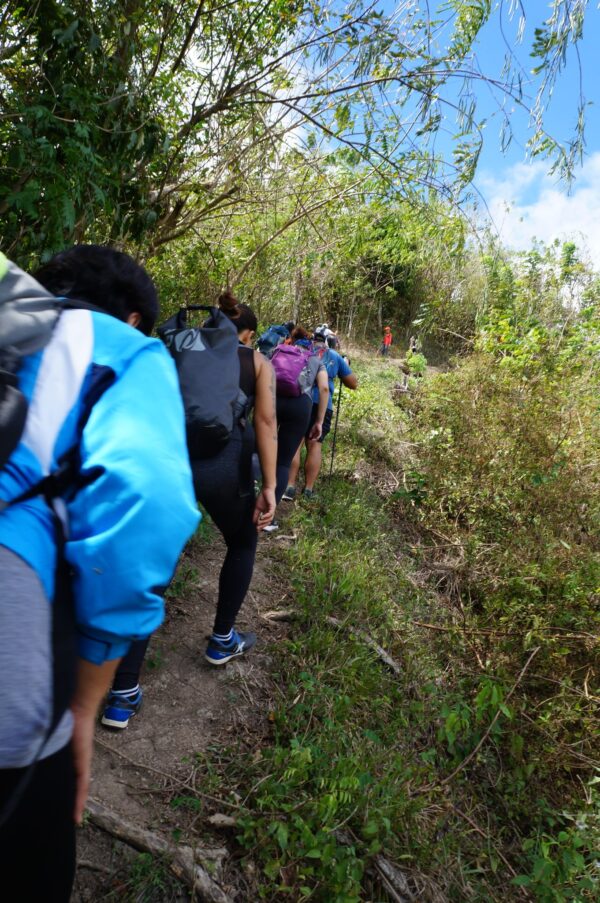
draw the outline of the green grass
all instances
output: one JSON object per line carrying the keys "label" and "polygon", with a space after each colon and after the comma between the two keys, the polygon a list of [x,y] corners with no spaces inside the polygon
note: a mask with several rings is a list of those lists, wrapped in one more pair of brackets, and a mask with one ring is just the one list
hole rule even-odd
{"label": "green grass", "polygon": [[[444,601],[414,571],[422,565],[422,547],[432,536],[421,533],[417,512],[427,490],[413,455],[397,459],[399,445],[413,436],[410,414],[393,402],[390,393],[398,379],[396,368],[368,360],[352,361],[362,387],[356,394],[344,391],[333,480],[320,478],[318,499],[309,504],[297,502],[288,525],[298,538],[290,548],[273,547],[273,568],[289,588],[299,620],[291,624],[288,638],[271,649],[278,704],[269,717],[270,732],[258,754],[249,757],[245,744],[207,760],[204,766],[213,796],[229,798],[235,791],[243,801],[237,835],[241,857],[253,864],[251,899],[346,903],[394,901],[376,865],[382,855],[402,871],[419,901],[537,900],[546,903],[594,901],[598,888],[598,797],[593,768],[578,760],[567,768],[564,750],[556,745],[558,726],[574,757],[589,745],[591,702],[560,686],[548,701],[534,681],[519,683],[519,675],[534,646],[527,640],[502,638],[502,657],[495,659],[493,643],[461,629],[479,629],[478,613],[464,608],[462,624],[450,617]],[[355,479],[356,464],[366,459],[369,467],[409,467],[404,491],[383,497],[364,479]],[[390,670],[364,638],[366,633],[402,666],[400,676]]]}
{"label": "green grass", "polygon": [[[235,761],[226,780],[241,787],[256,787],[247,802],[238,839],[246,855],[261,866],[256,893],[265,900],[310,900],[332,903],[391,899],[376,869],[376,856],[383,854],[405,872],[419,900],[466,900],[523,899],[523,887],[531,899],[543,901],[593,900],[598,887],[598,802],[592,770],[583,770],[584,796],[573,774],[558,774],[556,748],[541,732],[527,693],[513,692],[513,684],[529,652],[515,643],[513,664],[476,663],[471,636],[448,626],[446,614],[434,592],[417,588],[411,569],[419,562],[404,536],[414,536],[417,525],[394,521],[395,500],[381,498],[368,484],[352,479],[357,460],[393,461],[399,435],[411,435],[406,416],[388,397],[397,377],[394,369],[364,361],[356,365],[362,392],[345,393],[335,477],[320,482],[318,503],[296,506],[291,525],[299,540],[281,556],[302,622],[275,651],[282,699],[274,714],[274,739],[254,765]],[[396,677],[352,628],[366,632],[402,665],[402,674]],[[543,711],[562,717],[571,710],[556,706]],[[374,443],[365,442],[366,432],[381,429]],[[428,630],[415,622],[440,624],[441,630]],[[327,618],[334,617],[345,626],[336,629]]]}

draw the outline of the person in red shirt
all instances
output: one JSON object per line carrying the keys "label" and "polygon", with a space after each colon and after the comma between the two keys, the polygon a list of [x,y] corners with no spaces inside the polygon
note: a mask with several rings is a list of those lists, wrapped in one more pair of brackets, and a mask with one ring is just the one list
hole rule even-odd
{"label": "person in red shirt", "polygon": [[380,348],[380,352],[382,356],[388,356],[392,342],[392,335],[391,328],[387,325],[384,329],[382,343]]}

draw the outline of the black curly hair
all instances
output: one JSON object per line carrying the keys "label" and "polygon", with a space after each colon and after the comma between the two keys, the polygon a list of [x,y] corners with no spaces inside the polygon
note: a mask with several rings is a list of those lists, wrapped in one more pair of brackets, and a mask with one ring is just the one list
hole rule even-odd
{"label": "black curly hair", "polygon": [[123,321],[127,321],[129,314],[138,313],[141,319],[138,329],[149,336],[159,315],[159,304],[157,292],[152,280],[145,270],[127,254],[109,247],[90,244],[74,246],[57,254],[33,274],[35,279],[56,296],[86,302]]}

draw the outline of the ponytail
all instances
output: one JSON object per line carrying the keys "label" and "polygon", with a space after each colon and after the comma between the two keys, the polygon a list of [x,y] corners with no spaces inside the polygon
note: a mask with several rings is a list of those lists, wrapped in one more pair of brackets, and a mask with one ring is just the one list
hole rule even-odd
{"label": "ponytail", "polygon": [[301,339],[311,339],[311,333],[302,326],[299,325],[292,329],[291,336],[292,344]]}

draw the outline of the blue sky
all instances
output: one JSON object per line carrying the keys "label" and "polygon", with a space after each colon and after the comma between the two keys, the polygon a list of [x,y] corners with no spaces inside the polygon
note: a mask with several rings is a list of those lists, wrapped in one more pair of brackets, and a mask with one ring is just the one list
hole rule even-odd
{"label": "blue sky", "polygon": [[[486,139],[475,182],[485,200],[504,243],[519,249],[528,248],[533,238],[547,241],[573,239],[600,270],[600,84],[598,58],[600,51],[600,13],[597,0],[589,3],[584,26],[583,39],[579,46],[583,95],[590,105],[586,109],[586,145],[583,165],[577,169],[571,188],[548,174],[549,162],[539,159],[528,162],[525,145],[527,138],[527,117],[515,112],[513,116],[517,138],[504,156],[500,150],[499,121],[491,120],[486,129]],[[559,78],[545,121],[546,129],[556,138],[566,140],[573,132],[579,99],[580,75],[575,52],[572,47],[567,58],[567,64]],[[506,34],[525,69],[530,70],[533,62],[529,56],[533,26],[547,17],[549,4],[543,0],[525,0],[528,22],[523,43],[518,46],[515,40],[516,21],[510,23],[505,15]],[[505,50],[496,15],[485,28],[477,51],[482,67],[491,75],[500,73]],[[480,91],[480,98],[486,105],[485,91]]]}

